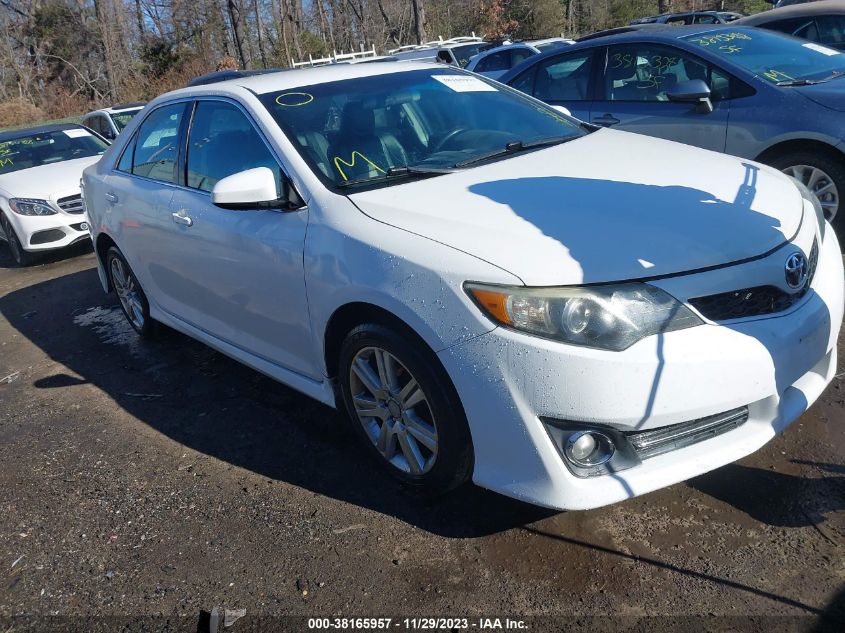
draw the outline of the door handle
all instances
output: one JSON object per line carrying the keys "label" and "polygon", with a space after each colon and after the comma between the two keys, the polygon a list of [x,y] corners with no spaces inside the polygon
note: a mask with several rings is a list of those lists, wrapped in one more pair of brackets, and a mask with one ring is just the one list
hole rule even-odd
{"label": "door handle", "polygon": [[618,118],[616,118],[611,114],[607,113],[603,115],[604,116],[593,118],[592,123],[602,126],[611,126],[617,124],[621,122]]}
{"label": "door handle", "polygon": [[117,195],[111,192],[106,192],[105,195],[106,200],[112,203],[117,203],[119,199]]}
{"label": "door handle", "polygon": [[189,227],[193,225],[193,219],[186,215],[185,209],[180,211],[172,213],[171,216],[174,222]]}

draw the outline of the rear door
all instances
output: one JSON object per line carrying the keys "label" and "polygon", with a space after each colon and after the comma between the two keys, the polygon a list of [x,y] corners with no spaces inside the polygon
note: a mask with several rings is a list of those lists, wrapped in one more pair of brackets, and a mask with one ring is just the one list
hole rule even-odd
{"label": "rear door", "polygon": [[579,50],[553,56],[533,65],[509,83],[512,87],[535,97],[551,105],[566,107],[574,117],[589,122],[591,111],[591,100],[593,77],[594,54],[592,50]]}
{"label": "rear door", "polygon": [[170,228],[163,221],[169,214],[169,208],[177,180],[177,166],[179,154],[179,134],[185,119],[186,102],[178,102],[160,106],[149,113],[122,154],[114,171],[106,178],[104,195],[106,213],[112,213],[121,221],[112,229],[116,232],[115,239],[153,303],[159,295],[161,278],[158,262],[162,258],[163,231]]}
{"label": "rear door", "polygon": [[[595,124],[677,141],[716,151],[723,152],[725,148],[730,102],[729,97],[730,79],[727,74],[683,50],[672,47],[647,43],[634,43],[607,47],[602,64],[596,102],[593,106],[590,121]],[[679,82],[700,78],[711,88],[714,110],[709,113],[701,112],[696,104],[670,102],[666,92]]]}

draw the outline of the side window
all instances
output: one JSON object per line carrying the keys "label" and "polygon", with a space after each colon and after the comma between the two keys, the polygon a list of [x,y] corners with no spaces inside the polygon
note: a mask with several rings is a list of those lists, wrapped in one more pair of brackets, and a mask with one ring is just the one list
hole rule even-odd
{"label": "side window", "polygon": [[557,56],[538,65],[534,85],[533,96],[544,101],[578,101],[587,99],[590,76],[592,66],[591,62],[592,56],[590,52],[579,52],[573,54]]}
{"label": "side window", "polygon": [[762,24],[760,27],[801,37],[804,37],[800,34],[805,32],[812,26],[814,26],[814,20],[805,18],[795,18],[779,20]]}
{"label": "side window", "polygon": [[179,131],[185,109],[185,103],[179,103],[158,108],[151,113],[140,126],[136,139],[132,169],[133,174],[171,183],[178,183],[176,166],[177,162]]}
{"label": "side window", "polygon": [[232,104],[220,101],[198,101],[196,107],[190,131],[187,153],[187,186],[205,191],[211,191],[216,183],[224,177],[246,170],[258,167],[269,167],[277,176],[277,196],[280,192],[279,183],[282,169],[254,127],[241,110]]}
{"label": "side window", "polygon": [[533,55],[532,51],[526,48],[518,48],[511,51],[511,67],[516,65]]}
{"label": "side window", "polygon": [[501,52],[489,55],[480,61],[476,67],[476,72],[486,72],[507,70],[509,67],[509,61],[510,51],[503,51]]}
{"label": "side window", "polygon": [[509,84],[513,88],[529,95],[533,94],[534,88],[534,79],[536,72],[536,66],[532,66],[528,70],[524,72]]}
{"label": "side window", "polygon": [[117,170],[129,173],[132,171],[133,156],[135,147],[136,134],[127,145],[117,165]]}
{"label": "side window", "polygon": [[819,33],[819,42],[837,49],[841,50],[845,49],[845,15],[828,15],[826,16],[821,16],[816,19]]}
{"label": "side window", "polygon": [[704,81],[711,89],[715,100],[730,98],[730,78],[720,71],[680,50],[646,45],[610,47],[604,81],[606,99],[610,101],[668,101],[667,91],[674,87],[677,83],[697,79]]}
{"label": "side window", "polygon": [[101,118],[99,115],[93,115],[84,121],[84,125],[88,127],[97,133],[102,135],[103,131],[101,125],[100,126]]}

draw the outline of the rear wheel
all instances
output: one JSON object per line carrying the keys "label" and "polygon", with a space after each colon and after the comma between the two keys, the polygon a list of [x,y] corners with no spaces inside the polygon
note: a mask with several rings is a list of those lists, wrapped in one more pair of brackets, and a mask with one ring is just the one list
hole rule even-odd
{"label": "rear wheel", "polygon": [[349,333],[342,344],[339,371],[340,385],[345,405],[354,428],[371,454],[395,477],[409,485],[434,494],[445,492],[467,481],[471,475],[472,461],[472,447],[468,427],[461,404],[448,377],[434,354],[422,344],[385,325],[371,323],[358,326]]}
{"label": "rear wheel", "polygon": [[111,284],[117,295],[122,310],[128,322],[142,337],[150,338],[155,334],[156,323],[150,316],[148,301],[137,279],[120,251],[116,247],[112,247],[107,251],[106,266]]}
{"label": "rear wheel", "polygon": [[827,220],[836,230],[838,235],[842,236],[845,232],[845,210],[841,209],[845,201],[845,161],[837,160],[821,152],[798,151],[780,156],[769,162],[773,166],[782,170],[786,174],[795,178],[804,184],[819,200]]}
{"label": "rear wheel", "polygon": [[7,240],[13,259],[18,266],[25,267],[34,263],[37,259],[36,255],[25,250],[22,245],[14,229],[6,217],[0,213],[0,220],[3,224],[3,230]]}

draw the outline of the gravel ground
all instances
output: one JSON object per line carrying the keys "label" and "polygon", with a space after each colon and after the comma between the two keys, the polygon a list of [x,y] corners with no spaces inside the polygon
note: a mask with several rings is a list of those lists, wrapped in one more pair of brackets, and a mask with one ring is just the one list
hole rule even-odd
{"label": "gravel ground", "polygon": [[586,512],[553,513],[468,486],[436,501],[415,498],[388,479],[360,453],[341,415],[172,331],[153,343],[140,342],[123,319],[112,297],[101,293],[90,249],[82,248],[26,270],[12,268],[6,249],[0,243],[0,632],[67,628],[79,630],[207,630],[212,609],[246,609],[246,616],[227,630],[306,630],[308,621],[288,616],[470,617],[470,628],[485,628],[479,617],[521,617],[530,630],[726,630],[845,631],[845,378],[840,375],[816,405],[782,435],[751,457],[691,481],[610,507]]}

